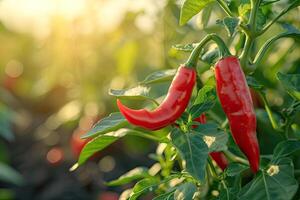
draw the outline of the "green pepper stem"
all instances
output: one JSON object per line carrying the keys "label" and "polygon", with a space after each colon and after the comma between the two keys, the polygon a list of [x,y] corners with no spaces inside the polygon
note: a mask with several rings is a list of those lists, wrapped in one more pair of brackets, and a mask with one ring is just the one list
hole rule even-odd
{"label": "green pepper stem", "polygon": [[185,64],[184,64],[186,67],[195,68],[197,64],[201,51],[206,44],[211,40],[213,40],[218,46],[220,52],[221,58],[226,57],[231,55],[230,52],[226,46],[226,45],[222,39],[218,36],[215,34],[210,34],[206,36],[196,45],[196,46],[193,50],[189,58]]}
{"label": "green pepper stem", "polygon": [[242,158],[237,156],[230,152],[231,151],[225,150],[227,151],[223,151],[223,152],[228,159],[229,157],[229,160],[231,160],[235,162],[238,162],[245,165],[249,165],[249,162],[246,160]]}

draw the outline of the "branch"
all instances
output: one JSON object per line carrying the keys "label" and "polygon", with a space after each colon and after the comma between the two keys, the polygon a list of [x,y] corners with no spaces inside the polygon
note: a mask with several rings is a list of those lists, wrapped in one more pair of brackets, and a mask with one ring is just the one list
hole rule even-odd
{"label": "branch", "polygon": [[280,18],[289,11],[294,8],[298,6],[296,5],[299,4],[299,1],[296,0],[286,8],[283,10],[271,21],[258,33],[258,35],[262,35],[264,33]]}

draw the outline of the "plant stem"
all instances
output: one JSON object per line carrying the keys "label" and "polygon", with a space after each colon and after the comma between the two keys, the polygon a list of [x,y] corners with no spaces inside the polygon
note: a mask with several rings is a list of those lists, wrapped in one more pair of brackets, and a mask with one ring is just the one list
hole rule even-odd
{"label": "plant stem", "polygon": [[250,14],[249,23],[251,30],[252,36],[256,35],[256,22],[257,12],[259,8],[261,1],[262,0],[250,0],[251,6],[251,10]]}
{"label": "plant stem", "polygon": [[229,56],[230,54],[230,53],[226,45],[222,39],[216,34],[212,33],[213,34],[206,35],[197,45],[193,50],[190,56],[185,64],[184,64],[186,67],[195,68],[199,58],[202,48],[211,40],[212,40],[217,44],[222,57]]}
{"label": "plant stem", "polygon": [[298,1],[294,1],[293,3],[288,6],[288,7],[283,10],[271,21],[258,33],[256,34],[261,35],[267,31],[275,22],[290,10],[297,7],[298,6],[294,6],[298,3]]}
{"label": "plant stem", "polygon": [[245,32],[246,36],[246,42],[242,53],[240,57],[241,61],[241,65],[242,65],[246,72],[251,72],[255,69],[252,69],[251,63],[249,63],[250,59],[250,55],[252,47],[256,38],[256,23],[257,11],[258,11],[261,0],[251,0],[251,10],[248,25],[250,28],[249,33]]}
{"label": "plant stem", "polygon": [[243,48],[243,50],[240,56],[241,64],[242,67],[247,71],[251,70],[250,69],[249,62],[250,58],[250,54],[254,41],[252,37],[246,34],[246,40],[245,44]]}
{"label": "plant stem", "polygon": [[228,124],[229,122],[227,117],[221,125],[221,129],[222,127],[224,129]]}
{"label": "plant stem", "polygon": [[223,151],[223,152],[225,155],[227,157],[231,160],[235,162],[237,162],[241,163],[245,165],[249,165],[249,162],[246,160],[242,158],[237,156],[230,152],[231,151],[225,150],[227,151]]}
{"label": "plant stem", "polygon": [[259,95],[260,95],[264,103],[264,106],[270,120],[272,126],[275,130],[282,131],[279,126],[268,104],[265,94],[264,94],[260,91],[259,90]]}
{"label": "plant stem", "polygon": [[229,197],[229,193],[228,188],[224,180],[221,181],[221,182],[223,186],[226,191],[227,200],[231,199]]}
{"label": "plant stem", "polygon": [[291,123],[291,120],[289,119],[287,119],[285,126],[284,134],[286,139],[288,140],[289,138],[289,131]]}
{"label": "plant stem", "polygon": [[210,171],[212,175],[215,179],[219,180],[219,178],[214,166],[212,162],[211,158],[208,158],[207,160],[208,162]]}
{"label": "plant stem", "polygon": [[231,17],[235,17],[234,16],[227,5],[226,2],[225,2],[222,0],[217,0],[218,3],[227,15]]}

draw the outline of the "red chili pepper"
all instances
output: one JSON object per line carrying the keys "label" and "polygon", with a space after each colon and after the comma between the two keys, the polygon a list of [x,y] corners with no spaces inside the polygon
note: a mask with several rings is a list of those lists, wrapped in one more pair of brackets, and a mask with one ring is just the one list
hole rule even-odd
{"label": "red chili pepper", "polygon": [[196,72],[194,68],[187,67],[182,65],[179,68],[172,82],[167,95],[163,102],[155,110],[151,111],[144,109],[137,110],[131,109],[123,105],[119,99],[116,101],[120,111],[129,122],[134,125],[142,127],[146,129],[153,130],[157,130],[175,122],[181,115],[185,110],[189,102],[196,80]]}
{"label": "red chili pepper", "polygon": [[[223,152],[211,152],[210,155],[212,159],[216,162],[219,167],[223,170],[228,166],[228,162]],[[199,122],[202,124],[205,124],[206,122],[206,118],[205,114],[202,114],[201,116],[193,120]],[[193,125],[193,128],[196,128],[196,125]]]}
{"label": "red chili pepper", "polygon": [[226,158],[224,154],[225,153],[219,152],[211,152],[210,155],[212,158],[223,171],[224,171],[224,170],[228,165],[227,159]]}
{"label": "red chili pepper", "polygon": [[231,132],[236,143],[242,151],[247,157],[249,161],[251,169],[255,174],[259,168],[259,147],[256,135],[256,118],[250,93],[249,88],[246,81],[245,76],[240,66],[239,59],[233,56],[229,56],[222,59],[216,64],[215,71],[216,84],[217,88],[217,93],[223,109],[226,114],[229,121]]}

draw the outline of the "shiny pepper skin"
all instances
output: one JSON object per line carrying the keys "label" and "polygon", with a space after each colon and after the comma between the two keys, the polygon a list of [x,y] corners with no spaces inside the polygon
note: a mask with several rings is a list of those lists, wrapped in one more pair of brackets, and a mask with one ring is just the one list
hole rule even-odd
{"label": "shiny pepper skin", "polygon": [[215,69],[215,76],[216,80],[217,94],[221,103],[222,107],[228,118],[231,131],[233,137],[236,143],[249,160],[250,166],[253,172],[256,173],[259,168],[259,147],[256,135],[256,118],[250,93],[249,88],[246,81],[245,76],[240,66],[239,59],[233,56],[229,56],[224,58],[217,62]]}
{"label": "shiny pepper skin", "polygon": [[131,124],[151,130],[157,130],[167,126],[175,122],[182,114],[185,110],[189,102],[196,80],[196,72],[194,68],[189,68],[184,66],[180,66],[171,84],[166,97],[162,103],[155,110],[151,111],[145,109],[141,109],[137,110],[131,109],[123,105],[119,99],[117,100],[117,104],[120,111],[127,120]]}
{"label": "shiny pepper skin", "polygon": [[[211,152],[210,154],[211,158],[215,161],[220,168],[224,171],[224,169],[228,166],[228,162],[223,152]],[[206,122],[206,118],[205,114],[202,114],[201,116],[193,120],[199,122],[202,124],[205,124]],[[193,124],[193,128],[196,128],[195,124],[194,126]]]}

